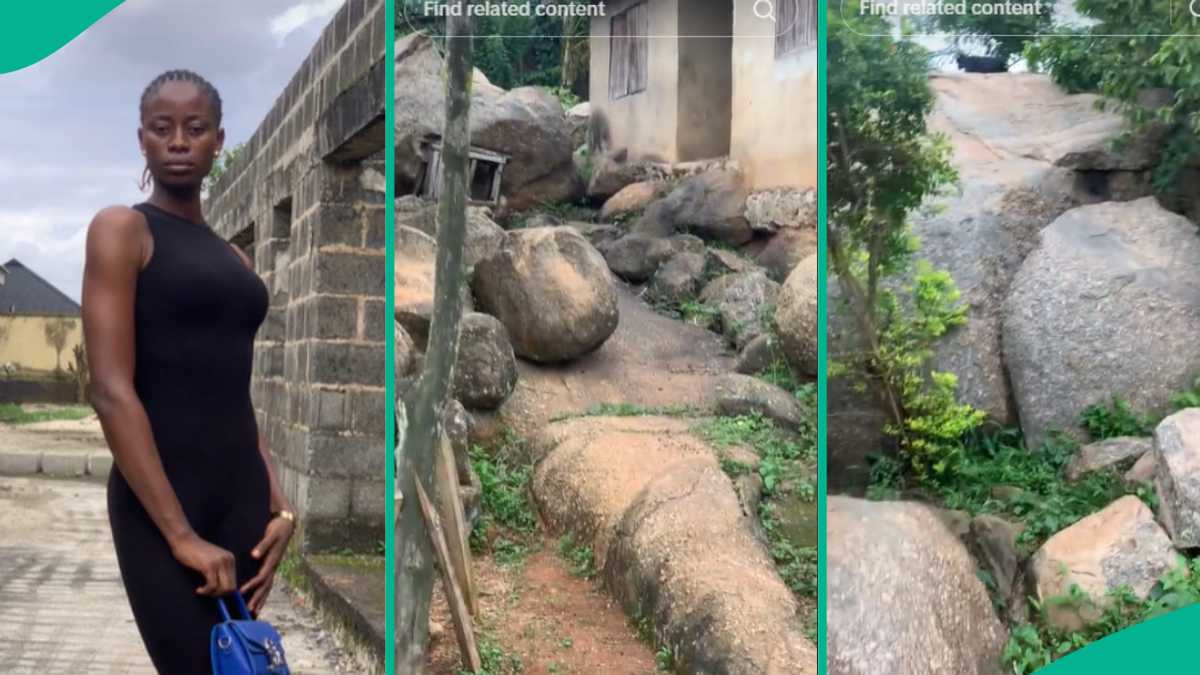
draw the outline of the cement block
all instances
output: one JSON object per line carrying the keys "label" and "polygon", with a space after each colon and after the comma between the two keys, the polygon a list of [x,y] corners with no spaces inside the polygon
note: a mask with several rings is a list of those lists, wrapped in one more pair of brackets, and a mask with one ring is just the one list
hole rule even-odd
{"label": "cement block", "polygon": [[52,452],[45,452],[42,456],[41,468],[43,474],[53,477],[83,477],[87,472],[88,455],[84,453]]}
{"label": "cement block", "polygon": [[41,453],[37,452],[9,451],[0,453],[0,475],[21,476],[33,475],[39,472],[41,460]]}
{"label": "cement block", "polygon": [[87,463],[87,471],[88,475],[99,478],[107,478],[111,472],[113,465],[113,459],[111,453],[106,452],[102,453],[95,453],[88,456]]}

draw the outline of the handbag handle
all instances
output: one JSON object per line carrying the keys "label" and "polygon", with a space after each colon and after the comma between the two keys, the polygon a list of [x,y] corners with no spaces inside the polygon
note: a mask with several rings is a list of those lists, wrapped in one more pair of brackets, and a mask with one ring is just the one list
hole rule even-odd
{"label": "handbag handle", "polygon": [[[240,611],[244,620],[254,620],[250,612],[240,591],[236,591],[232,594],[236,602],[236,606]],[[224,621],[233,621],[223,598],[217,598],[219,609]]]}

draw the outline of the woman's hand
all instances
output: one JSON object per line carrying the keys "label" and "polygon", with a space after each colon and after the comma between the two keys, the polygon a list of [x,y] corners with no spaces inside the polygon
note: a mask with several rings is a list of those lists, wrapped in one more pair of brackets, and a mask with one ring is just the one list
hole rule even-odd
{"label": "woman's hand", "polygon": [[203,576],[205,581],[204,585],[196,589],[197,594],[213,597],[221,597],[232,593],[236,587],[236,575],[235,556],[229,551],[204,540],[197,535],[191,534],[171,546],[172,552],[177,561],[184,566],[197,572]]}
{"label": "woman's hand", "polygon": [[263,538],[251,552],[252,557],[262,562],[259,572],[242,586],[241,591],[243,595],[255,590],[247,602],[248,607],[255,616],[261,611],[273,586],[274,576],[280,562],[286,550],[294,529],[293,521],[277,516],[269,521]]}

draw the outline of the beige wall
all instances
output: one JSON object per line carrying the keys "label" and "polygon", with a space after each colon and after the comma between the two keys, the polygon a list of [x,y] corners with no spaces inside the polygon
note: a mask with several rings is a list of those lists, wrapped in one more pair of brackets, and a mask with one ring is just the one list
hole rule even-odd
{"label": "beige wall", "polygon": [[785,56],[777,62],[775,56],[774,23],[755,18],[751,1],[737,0],[734,20],[733,79],[733,116],[730,155],[741,164],[753,189],[787,186],[798,187],[816,187],[818,165],[817,70],[816,48],[811,48]]}
{"label": "beige wall", "polygon": [[13,363],[23,369],[45,371],[53,371],[57,366],[65,369],[73,360],[73,348],[82,342],[81,320],[77,317],[67,318],[73,325],[67,336],[66,344],[61,354],[61,361],[56,362],[57,351],[47,341],[45,335],[45,327],[48,322],[61,320],[61,317],[0,316],[0,364]]}
{"label": "beige wall", "polygon": [[[679,108],[677,142],[679,162],[728,156],[730,150],[732,93],[731,47],[732,42],[733,0],[681,0],[679,19]],[[693,36],[726,36],[722,37],[697,37]]]}
{"label": "beige wall", "polygon": [[[611,135],[611,147],[615,149],[625,147],[635,152],[630,156],[654,156],[667,161],[677,161],[678,67],[677,40],[666,38],[649,38],[648,83],[646,90],[614,101],[609,100],[609,66],[611,17],[635,4],[637,0],[617,0],[607,3],[606,17],[593,18],[591,31],[590,98],[594,110],[601,110],[608,118]],[[650,33],[659,36],[678,35],[679,0],[646,0],[648,4]]]}

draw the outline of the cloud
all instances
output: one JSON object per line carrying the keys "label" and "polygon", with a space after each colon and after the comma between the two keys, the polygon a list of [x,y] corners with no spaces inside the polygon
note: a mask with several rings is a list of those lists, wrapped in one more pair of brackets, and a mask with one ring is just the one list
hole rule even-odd
{"label": "cloud", "polygon": [[319,20],[323,23],[325,18],[332,15],[343,4],[343,0],[310,0],[293,6],[272,18],[269,23],[269,30],[280,46],[291,33],[311,22]]}

